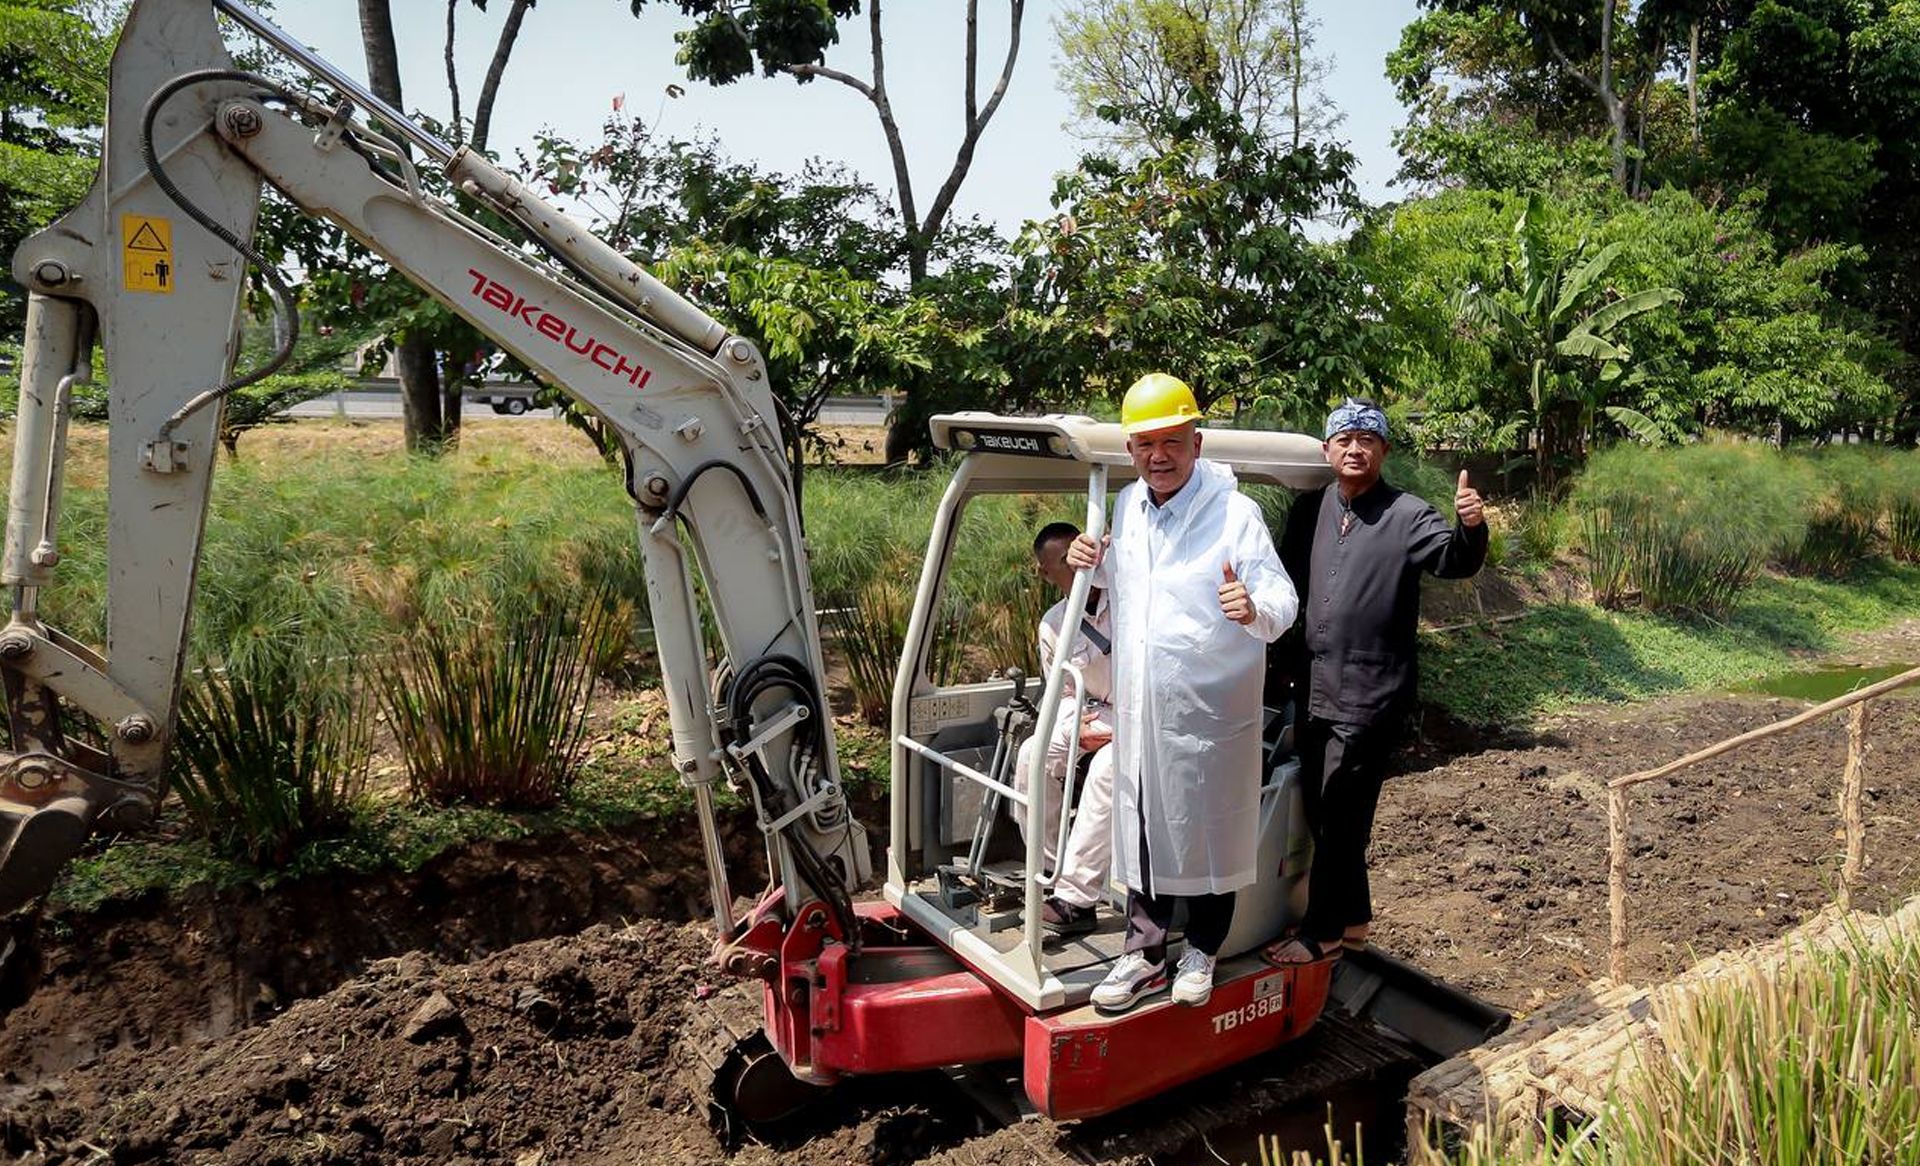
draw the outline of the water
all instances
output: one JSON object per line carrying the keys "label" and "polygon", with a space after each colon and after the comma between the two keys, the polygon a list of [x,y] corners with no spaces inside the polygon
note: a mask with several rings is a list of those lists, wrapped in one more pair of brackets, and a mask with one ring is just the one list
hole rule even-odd
{"label": "water", "polygon": [[1736,687],[1735,691],[1803,699],[1815,702],[1828,701],[1912,669],[1916,665],[1901,663],[1866,667],[1852,666],[1832,667],[1773,674]]}

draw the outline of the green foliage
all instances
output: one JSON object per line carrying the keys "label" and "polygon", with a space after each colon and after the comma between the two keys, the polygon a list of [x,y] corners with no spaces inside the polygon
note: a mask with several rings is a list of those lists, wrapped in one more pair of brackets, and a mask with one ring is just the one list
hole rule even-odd
{"label": "green foliage", "polygon": [[1886,504],[1886,529],[1889,551],[1896,559],[1907,562],[1920,562],[1920,453],[1906,451],[1886,457],[1881,468]]}
{"label": "green foliage", "polygon": [[1611,298],[1628,289],[1670,287],[1680,293],[1677,303],[1615,322],[1608,335],[1633,354],[1633,372],[1608,381],[1597,378],[1590,358],[1554,357],[1585,373],[1572,387],[1593,403],[1597,427],[1670,440],[1717,428],[1771,437],[1883,424],[1897,404],[1886,377],[1898,358],[1836,301],[1835,290],[1856,279],[1862,252],[1827,244],[1784,255],[1759,223],[1757,198],[1714,208],[1679,190],[1661,190],[1642,203],[1609,193],[1583,198],[1462,190],[1407,204],[1359,232],[1352,243],[1357,262],[1378,294],[1381,325],[1367,361],[1395,411],[1417,413],[1416,442],[1508,450],[1518,445],[1532,415],[1530,361],[1524,383],[1504,340],[1490,351],[1480,328],[1463,327],[1456,305],[1462,296],[1504,295],[1517,303],[1515,237],[1505,229],[1535,200],[1546,214],[1524,213],[1546,254],[1613,254],[1600,281]]}
{"label": "green foliage", "polygon": [[[105,114],[107,62],[112,48],[113,6],[94,0],[0,0],[0,257],[9,260],[20,241],[78,202],[92,179],[98,160],[97,136]],[[13,334],[24,319],[25,300],[8,279],[0,278],[0,332]]]}
{"label": "green foliage", "polygon": [[195,828],[219,853],[265,869],[283,868],[302,845],[345,832],[364,795],[371,752],[371,716],[355,686],[356,670],[350,662],[289,656],[243,671],[197,673],[183,686],[175,748],[179,795]]}
{"label": "green foliage", "polygon": [[1327,65],[1308,54],[1313,30],[1300,5],[1283,0],[1237,0],[1199,5],[1186,0],[1081,0],[1056,14],[1053,23],[1059,54],[1058,86],[1071,98],[1081,131],[1127,154],[1164,153],[1171,145],[1160,111],[1187,111],[1192,93],[1240,115],[1252,132],[1276,142],[1321,139],[1338,118],[1320,90]]}
{"label": "green foliage", "polygon": [[[680,47],[676,59],[694,80],[724,85],[758,70],[770,77],[790,66],[822,62],[826,48],[838,40],[837,21],[858,13],[858,0],[679,0],[680,11],[696,20],[692,27],[674,35]],[[636,17],[646,5],[647,0],[628,0]]]}
{"label": "green foliage", "polygon": [[1758,677],[1804,667],[1808,653],[1838,650],[1847,635],[1908,618],[1920,607],[1920,568],[1874,562],[1843,582],[1812,577],[1763,575],[1753,581],[1724,621],[1681,619],[1633,610],[1611,612],[1584,604],[1555,604],[1534,609],[1522,620],[1422,637],[1421,696],[1466,722],[1494,725],[1525,725],[1545,715],[1590,702],[1622,702],[1687,691],[1730,688]]}
{"label": "green foliage", "polygon": [[1093,155],[1059,180],[1054,197],[1056,217],[1027,224],[1019,241],[1021,284],[1071,322],[1063,341],[1088,354],[1082,363],[1116,392],[1146,371],[1174,370],[1193,387],[1203,403],[1232,398],[1244,404],[1271,397],[1288,416],[1314,413],[1335,393],[1358,386],[1364,330],[1355,324],[1362,289],[1341,248],[1310,242],[1305,224],[1319,214],[1342,218],[1355,209],[1351,154],[1336,146],[1277,147],[1249,129],[1242,117],[1194,95],[1193,113],[1160,112],[1171,147],[1130,165]]}
{"label": "green foliage", "polygon": [[[934,473],[881,477],[830,471],[809,476],[809,540],[816,595],[829,614],[826,627],[849,669],[848,683],[862,718],[881,726],[888,721],[894,677],[904,648],[907,621],[943,479]],[[1062,497],[991,496],[973,499],[962,516],[937,620],[929,671],[937,683],[976,681],[1012,666],[1036,675],[1036,629],[1041,615],[1054,600],[1032,569],[1031,540],[1039,528],[1054,519],[1082,520],[1071,503]]]}
{"label": "green foliage", "polygon": [[557,803],[574,783],[581,762],[586,708],[594,689],[597,662],[607,651],[605,640],[615,631],[615,612],[604,596],[595,594],[580,603],[545,607],[507,622],[426,623],[417,628],[378,670],[379,694],[414,796],[434,805],[466,804],[501,809],[545,809]]}
{"label": "green foliage", "polygon": [[[532,453],[458,454],[440,464],[427,459],[378,457],[336,451],[327,456],[324,474],[292,471],[279,459],[223,463],[215,478],[195,607],[192,648],[196,660],[243,669],[275,659],[292,644],[317,657],[356,654],[425,620],[484,619],[505,623],[538,607],[604,588],[644,612],[645,589],[635,544],[632,507],[617,475],[597,465],[555,465]],[[93,478],[68,485],[61,528],[61,583],[42,594],[47,620],[86,642],[101,643],[107,544],[104,488]]]}
{"label": "green foliage", "polygon": [[1571,504],[1582,520],[1593,598],[1603,606],[1620,607],[1636,599],[1649,610],[1724,615],[1770,559],[1800,544],[1806,534],[1809,510],[1819,486],[1808,466],[1762,446],[1729,442],[1710,442],[1673,450],[1655,451],[1639,446],[1620,445],[1598,455],[1573,487]]}
{"label": "green foliage", "polygon": [[1471,188],[1526,190],[1593,184],[1603,179],[1608,165],[1604,123],[1588,92],[1563,71],[1539,69],[1533,41],[1524,24],[1494,6],[1437,5],[1420,13],[1401,30],[1399,45],[1387,57],[1386,72],[1408,114],[1408,124],[1394,133],[1402,159],[1401,179]]}
{"label": "green foliage", "polygon": [[1881,522],[1889,502],[1883,466],[1888,459],[1879,448],[1844,446],[1819,450],[1807,460],[1819,483],[1819,493],[1812,503],[1804,537],[1797,546],[1789,547],[1781,560],[1789,569],[1842,578],[1860,567],[1875,551]]}
{"label": "green foliage", "polygon": [[1624,246],[1616,242],[1589,251],[1582,240],[1569,249],[1555,244],[1546,201],[1530,197],[1512,227],[1514,245],[1497,284],[1465,289],[1459,302],[1462,317],[1493,350],[1495,367],[1508,378],[1507,397],[1517,400],[1534,433],[1536,469],[1543,485],[1551,485],[1563,465],[1581,461],[1597,414],[1616,385],[1630,385],[1645,375],[1621,337],[1624,325],[1639,316],[1666,309],[1681,297],[1672,287],[1647,287],[1616,293],[1606,281]]}
{"label": "green foliage", "polygon": [[1850,238],[1863,190],[1870,188],[1880,176],[1873,166],[1875,151],[1872,141],[1810,131],[1791,116],[1767,107],[1755,108],[1729,104],[1715,109],[1705,126],[1709,157],[1721,181],[1766,191],[1772,223],[1786,239]]}

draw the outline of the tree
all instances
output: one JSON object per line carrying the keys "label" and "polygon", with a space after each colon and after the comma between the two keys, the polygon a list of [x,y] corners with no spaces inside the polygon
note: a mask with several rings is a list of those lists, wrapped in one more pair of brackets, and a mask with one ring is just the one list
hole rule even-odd
{"label": "tree", "polygon": [[[1464,102],[1485,101],[1512,109],[1544,130],[1587,132],[1591,124],[1604,139],[1613,183],[1623,191],[1639,192],[1644,174],[1630,165],[1645,141],[1649,114],[1662,71],[1676,51],[1676,37],[1690,5],[1706,0],[1646,0],[1638,8],[1613,0],[1426,0],[1434,11],[1408,27],[1389,67],[1406,100],[1412,94],[1423,96],[1426,114],[1458,112],[1463,102],[1434,81],[1458,62],[1471,90]],[[1567,99],[1577,93],[1588,108],[1577,113]],[[1455,119],[1452,130],[1470,128]]]}
{"label": "tree", "polygon": [[11,256],[21,242],[82,199],[99,163],[98,140],[104,119],[108,65],[113,43],[104,6],[77,0],[0,0],[0,329],[14,336],[24,323],[25,297],[11,279]]}
{"label": "tree", "polygon": [[1519,395],[1533,428],[1536,470],[1542,486],[1552,487],[1561,468],[1582,462],[1596,415],[1606,404],[1607,392],[1617,384],[1630,385],[1643,374],[1619,333],[1635,317],[1676,303],[1681,293],[1670,287],[1647,288],[1618,295],[1603,281],[1623,251],[1623,243],[1610,243],[1589,254],[1583,246],[1565,250],[1554,247],[1538,220],[1545,214],[1541,199],[1533,197],[1514,223],[1514,251],[1497,285],[1468,288],[1460,298],[1461,317],[1491,347],[1495,365],[1524,390]]}
{"label": "tree", "polygon": [[[926,278],[932,245],[946,223],[956,197],[969,172],[978,143],[1006,93],[1020,49],[1025,0],[1007,0],[1009,42],[998,76],[984,104],[980,103],[979,0],[968,0],[965,13],[962,138],[949,171],[924,215],[919,214],[903,137],[894,114],[886,76],[886,48],[881,0],[869,0],[870,73],[865,78],[824,64],[824,49],[837,38],[837,21],[858,12],[858,0],[811,0],[682,0],[681,8],[702,18],[695,27],[678,35],[682,48],[678,58],[693,79],[726,85],[752,72],[756,60],[765,76],[786,73],[802,82],[821,77],[852,88],[874,108],[892,160],[901,221],[905,227],[910,281],[915,284]],[[646,0],[630,0],[636,13]]]}
{"label": "tree", "polygon": [[[329,302],[330,317],[344,323],[349,315],[370,309],[393,321],[388,334],[369,350],[376,361],[391,353],[401,385],[405,439],[409,450],[431,453],[457,442],[463,393],[479,366],[473,357],[484,346],[478,333],[353,244],[345,244],[346,262],[335,265],[337,277],[320,281],[320,286],[338,293]],[[453,115],[448,136],[481,153],[486,153],[492,117],[506,66],[533,0],[512,0],[497,38],[474,111],[470,135],[460,121],[460,103],[455,54],[457,0],[448,0],[444,55]],[[406,110],[389,0],[359,0],[359,16],[371,91],[395,109]],[[471,0],[476,8],[485,11],[487,0]],[[449,191],[439,192],[445,197],[462,198]]]}
{"label": "tree", "polygon": [[1400,43],[1387,59],[1387,73],[1408,113],[1408,123],[1394,134],[1402,159],[1401,180],[1498,189],[1540,187],[1607,171],[1603,126],[1585,95],[1563,72],[1541,67],[1525,29],[1506,12],[1490,7],[1461,10],[1443,9],[1422,13],[1402,29]]}
{"label": "tree", "polygon": [[[1909,358],[1920,353],[1920,150],[1911,128],[1920,122],[1920,8],[1911,0],[1866,0],[1858,5],[1830,0],[1753,0],[1741,20],[1730,24],[1701,82],[1706,94],[1704,178],[1724,185],[1764,187],[1769,223],[1791,244],[1836,240],[1863,244],[1868,262],[1854,301],[1882,318]],[[1908,442],[1920,436],[1920,370],[1910,358],[1894,375],[1902,402],[1897,427]]]}
{"label": "tree", "polygon": [[[956,198],[968,175],[977,147],[1008,89],[1020,49],[1026,0],[1007,0],[1009,43],[986,101],[980,101],[979,0],[967,0],[965,15],[961,138],[945,178],[923,214],[916,197],[903,134],[895,116],[888,87],[882,0],[867,0],[870,70],[865,77],[826,64],[826,49],[838,39],[838,22],[858,12],[858,0],[677,0],[682,10],[697,19],[694,25],[677,36],[682,48],[678,57],[692,79],[725,85],[758,70],[767,77],[784,73],[803,83],[822,77],[852,89],[872,106],[890,153],[910,288],[917,290],[927,283],[942,232],[949,227]],[[898,460],[925,441],[922,385],[909,383],[905,407],[892,421],[887,446],[888,461]],[[628,0],[633,11],[640,12],[647,0]]]}
{"label": "tree", "polygon": [[1352,239],[1354,259],[1377,294],[1378,325],[1367,358],[1370,376],[1391,389],[1392,409],[1408,419],[1420,444],[1500,451],[1517,449],[1538,425],[1532,390],[1532,362],[1583,318],[1578,304],[1555,326],[1507,327],[1525,341],[1511,344],[1495,334],[1498,324],[1462,311],[1462,300],[1492,295],[1523,317],[1522,238],[1512,228],[1524,214],[1536,271],[1559,259],[1567,275],[1608,248],[1615,251],[1587,304],[1625,299],[1633,289],[1672,288],[1680,298],[1597,332],[1632,358],[1610,382],[1591,358],[1566,359],[1558,370],[1576,378],[1542,395],[1588,403],[1563,405],[1562,460],[1578,455],[1571,438],[1583,430],[1604,431],[1629,409],[1666,439],[1687,439],[1717,428],[1768,439],[1839,432],[1883,433],[1896,403],[1885,377],[1899,357],[1835,291],[1856,280],[1867,259],[1859,248],[1833,244],[1783,251],[1764,227],[1757,191],[1723,207],[1711,205],[1682,190],[1667,187],[1637,201],[1607,189],[1582,197],[1461,189],[1410,202],[1367,224]]}
{"label": "tree", "polygon": [[1353,159],[1339,146],[1285,147],[1248,127],[1238,115],[1192,93],[1189,112],[1168,111],[1163,132],[1173,148],[1130,164],[1092,155],[1059,181],[1053,218],[1028,224],[1019,244],[1026,277],[1038,293],[1061,305],[1076,331],[1072,344],[1090,354],[1082,363],[1100,369],[1111,389],[1154,369],[1174,369],[1192,385],[1204,404],[1228,398],[1243,406],[1260,397],[1276,400],[1290,419],[1317,412],[1334,392],[1358,388],[1364,329],[1356,326],[1362,291],[1341,247],[1310,242],[1302,226],[1328,211],[1342,218],[1358,210],[1350,177]]}
{"label": "tree", "polygon": [[1242,119],[1253,132],[1296,146],[1324,135],[1339,120],[1321,92],[1328,65],[1310,54],[1314,25],[1303,0],[1082,0],[1058,14],[1053,23],[1062,58],[1057,84],[1071,97],[1083,132],[1093,140],[1126,155],[1163,152],[1174,144],[1159,138],[1162,111],[1181,109],[1192,91]]}

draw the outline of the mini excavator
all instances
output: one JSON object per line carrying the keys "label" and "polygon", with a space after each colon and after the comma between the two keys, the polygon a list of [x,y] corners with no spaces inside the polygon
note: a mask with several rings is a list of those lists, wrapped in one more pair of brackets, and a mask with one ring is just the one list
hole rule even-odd
{"label": "mini excavator", "polygon": [[[717,1106],[751,1121],[772,1121],[843,1077],[999,1065],[1035,1111],[1064,1120],[1111,1112],[1294,1039],[1334,1004],[1436,1056],[1479,1042],[1502,1018],[1381,954],[1278,969],[1259,960],[1256,948],[1299,914],[1309,844],[1299,822],[1284,708],[1270,710],[1260,816],[1262,882],[1242,893],[1210,1002],[1196,1009],[1158,1000],[1113,1017],[1091,1008],[1087,995],[1121,951],[1122,921],[1108,910],[1096,932],[1055,943],[1038,926],[1045,888],[1042,806],[1009,780],[1019,732],[1049,733],[1066,689],[1066,651],[1029,699],[1024,679],[941,686],[928,670],[941,599],[968,502],[992,494],[1056,495],[1100,532],[1110,490],[1133,474],[1120,427],[1076,416],[941,415],[930,424],[954,471],[936,512],[892,696],[889,819],[880,894],[868,894],[875,860],[842,790],[806,549],[766,364],[755,348],[474,150],[450,146],[236,0],[134,0],[114,54],[99,176],[81,204],[19,247],[12,272],[29,297],[3,569],[12,604],[0,641],[11,741],[0,757],[0,914],[32,904],[93,833],[140,830],[162,803],[223,398],[273,371],[292,350],[298,326],[291,289],[251,243],[263,182],[308,214],[334,223],[608,426],[623,451],[679,777],[691,790],[708,866],[716,967],[758,996],[746,1031],[713,1064]],[[110,367],[108,589],[105,645],[86,646],[41,620],[39,594],[57,583],[63,471],[73,387],[90,380],[96,346]],[[1300,490],[1328,474],[1316,440],[1298,434],[1208,430],[1205,449],[1246,481]],[[722,782],[743,796],[765,841],[769,889],[744,911],[734,906],[714,799]],[[276,352],[258,367],[237,372],[241,305],[249,267],[276,301]],[[304,77],[297,85],[236,67],[222,38],[221,18],[259,38]],[[516,228],[510,239],[423,187],[423,166]],[[1075,628],[1090,586],[1083,572],[1067,599]],[[696,577],[718,642],[707,642]],[[1005,814],[1025,831],[990,829]]]}

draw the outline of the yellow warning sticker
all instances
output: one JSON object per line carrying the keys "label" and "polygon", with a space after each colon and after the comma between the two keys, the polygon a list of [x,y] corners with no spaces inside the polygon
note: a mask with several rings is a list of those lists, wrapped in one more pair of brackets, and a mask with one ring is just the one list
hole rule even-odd
{"label": "yellow warning sticker", "polygon": [[175,288],[176,272],[173,256],[170,221],[164,218],[123,213],[122,228],[123,287],[130,291],[172,294]]}

